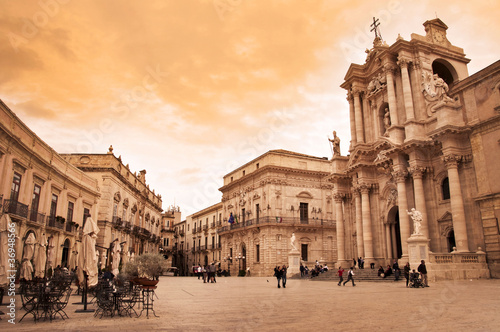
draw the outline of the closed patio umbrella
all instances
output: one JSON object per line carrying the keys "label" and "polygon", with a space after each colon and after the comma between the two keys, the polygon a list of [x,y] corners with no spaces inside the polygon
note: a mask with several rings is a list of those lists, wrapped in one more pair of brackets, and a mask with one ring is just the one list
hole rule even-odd
{"label": "closed patio umbrella", "polygon": [[80,260],[81,264],[79,264],[88,277],[88,286],[92,287],[98,284],[98,261],[96,257],[96,251],[95,247],[97,236],[99,229],[97,225],[94,220],[90,217],[88,217],[83,228],[82,251],[80,254]]}
{"label": "closed patio umbrella", "polygon": [[121,246],[117,239],[114,244],[113,250],[112,265],[112,272],[116,277],[119,273],[119,267],[121,256]]}
{"label": "closed patio umbrella", "polygon": [[48,243],[47,256],[46,261],[47,259],[47,268],[52,268],[54,267],[55,255],[55,240],[53,235],[51,235],[48,239]]}
{"label": "closed patio umbrella", "polygon": [[34,253],[34,246],[36,241],[35,237],[33,233],[30,233],[25,241],[21,268],[20,277],[22,279],[28,280],[32,280],[33,268],[31,261],[33,257]]}
{"label": "closed patio umbrella", "polygon": [[44,233],[36,245],[35,258],[34,257],[35,273],[35,277],[42,278],[45,276],[45,268],[47,256],[46,254],[47,246],[47,241],[45,233]]}

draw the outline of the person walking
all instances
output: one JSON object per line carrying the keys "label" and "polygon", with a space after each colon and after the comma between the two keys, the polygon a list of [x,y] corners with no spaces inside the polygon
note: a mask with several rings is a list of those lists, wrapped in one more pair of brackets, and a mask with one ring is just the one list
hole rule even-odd
{"label": "person walking", "polygon": [[286,288],[287,278],[287,269],[286,265],[283,265],[281,269],[281,274],[282,284],[283,288]]}
{"label": "person walking", "polygon": [[406,278],[406,287],[408,287],[409,283],[409,279],[410,269],[411,271],[409,262],[408,261],[404,267],[404,271],[403,269],[405,280]]}
{"label": "person walking", "polygon": [[400,272],[399,264],[398,264],[397,260],[394,260],[393,266],[394,274],[395,278],[394,281],[398,281],[399,280]]}
{"label": "person walking", "polygon": [[276,266],[274,270],[275,274],[274,274],[277,279],[278,284],[278,288],[281,288],[280,284],[281,278],[282,275],[281,270],[279,266]]}
{"label": "person walking", "polygon": [[428,284],[427,274],[427,270],[425,265],[425,261],[423,260],[421,260],[421,264],[418,267],[417,271],[421,274],[422,280],[422,281],[425,287],[429,287]]}
{"label": "person walking", "polygon": [[349,271],[348,272],[348,277],[346,281],[344,281],[343,286],[345,286],[345,284],[351,280],[352,281],[352,285],[355,286],[356,286],[354,282],[353,275],[354,277],[353,267],[350,267]]}
{"label": "person walking", "polygon": [[338,286],[341,286],[342,280],[343,282],[343,278],[344,268],[343,270],[341,266],[339,266],[339,268],[337,272],[337,274],[339,277],[339,281]]}

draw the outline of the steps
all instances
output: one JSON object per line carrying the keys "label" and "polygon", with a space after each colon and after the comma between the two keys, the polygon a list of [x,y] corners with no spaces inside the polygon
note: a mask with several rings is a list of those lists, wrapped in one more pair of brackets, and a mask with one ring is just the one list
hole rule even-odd
{"label": "steps", "polygon": [[[386,278],[382,278],[377,275],[377,269],[354,269],[354,278],[355,282],[361,281],[378,282],[394,282],[394,275],[391,275]],[[334,281],[338,282],[339,278],[336,274],[338,270],[330,270],[330,271],[322,273],[318,276],[310,279],[313,281]],[[348,269],[345,269],[344,276],[344,281],[347,280]],[[404,276],[401,274],[398,281],[405,280]]]}

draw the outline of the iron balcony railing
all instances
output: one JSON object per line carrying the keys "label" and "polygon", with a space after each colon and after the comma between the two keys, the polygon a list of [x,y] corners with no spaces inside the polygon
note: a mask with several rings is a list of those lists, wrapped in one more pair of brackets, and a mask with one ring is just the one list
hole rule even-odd
{"label": "iron balcony railing", "polygon": [[3,206],[4,210],[4,213],[7,213],[15,215],[23,218],[27,218],[29,210],[28,209],[28,205],[26,205],[14,200],[5,200]]}
{"label": "iron balcony railing", "polygon": [[302,219],[298,217],[261,217],[258,219],[250,219],[243,222],[229,224],[218,229],[218,233],[221,233],[229,231],[247,227],[255,225],[274,225],[280,224],[297,225],[322,226],[336,226],[335,220],[324,219],[314,218]]}
{"label": "iron balcony railing", "polygon": [[30,210],[29,219],[30,221],[41,224],[43,225],[45,221],[45,214],[43,214],[37,211],[37,210],[32,209]]}

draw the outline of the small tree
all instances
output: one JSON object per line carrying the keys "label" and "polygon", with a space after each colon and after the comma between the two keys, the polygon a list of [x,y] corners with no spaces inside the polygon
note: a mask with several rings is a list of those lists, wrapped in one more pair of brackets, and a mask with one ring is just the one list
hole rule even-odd
{"label": "small tree", "polygon": [[125,266],[122,271],[126,275],[130,278],[138,277],[142,277],[152,279],[157,279],[163,272],[167,268],[166,261],[162,255],[149,253],[141,255],[135,257],[133,261],[129,261]]}

